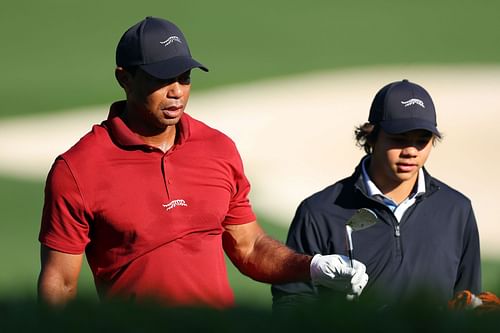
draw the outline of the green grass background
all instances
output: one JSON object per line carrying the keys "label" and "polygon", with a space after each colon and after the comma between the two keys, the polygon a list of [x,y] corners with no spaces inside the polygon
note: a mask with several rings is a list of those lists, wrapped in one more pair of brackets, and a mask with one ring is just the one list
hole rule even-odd
{"label": "green grass background", "polygon": [[[378,65],[448,64],[500,64],[500,2],[492,0],[423,0],[419,1],[401,0],[315,0],[305,1],[283,0],[142,1],[50,0],[41,1],[5,0],[0,7],[0,119],[38,113],[61,112],[68,108],[109,103],[123,96],[114,79],[114,52],[117,41],[127,28],[148,15],[167,18],[177,23],[188,38],[193,56],[211,69],[209,74],[198,72],[193,74],[193,93],[217,87],[306,72]],[[32,182],[4,177],[0,178],[0,299],[33,298],[39,265],[37,236],[43,196],[43,180]],[[244,278],[230,266],[230,278],[235,290],[238,303],[267,307],[270,303],[269,287]],[[499,261],[484,259],[484,289],[500,292],[500,266]],[[85,267],[81,280],[81,298],[95,299],[89,271]],[[265,229],[276,238],[284,240],[286,231],[259,214]]]}

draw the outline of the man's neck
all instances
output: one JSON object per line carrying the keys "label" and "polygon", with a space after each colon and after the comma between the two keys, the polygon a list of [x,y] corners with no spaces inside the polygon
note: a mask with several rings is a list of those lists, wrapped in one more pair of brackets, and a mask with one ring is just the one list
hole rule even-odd
{"label": "man's neck", "polygon": [[416,179],[409,181],[404,181],[398,184],[395,184],[384,187],[378,186],[384,195],[392,199],[398,205],[410,196],[414,187],[416,183]]}
{"label": "man's neck", "polygon": [[154,135],[150,136],[144,136],[138,133],[136,133],[146,144],[157,148],[161,150],[165,153],[174,145],[176,134],[176,126],[168,126],[165,131],[159,134]]}
{"label": "man's neck", "polygon": [[164,128],[150,128],[140,121],[133,119],[133,113],[129,113],[126,108],[125,111],[121,116],[123,120],[129,129],[141,138],[145,144],[155,147],[165,152],[169,150],[173,146],[175,142],[177,130],[176,125],[168,126]]}

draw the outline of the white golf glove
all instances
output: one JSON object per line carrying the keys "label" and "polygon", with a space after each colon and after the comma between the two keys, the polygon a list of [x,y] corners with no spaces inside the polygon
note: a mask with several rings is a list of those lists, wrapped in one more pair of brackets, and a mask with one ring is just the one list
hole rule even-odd
{"label": "white golf glove", "polygon": [[366,273],[366,268],[364,264],[356,260],[352,261],[353,266],[351,269],[350,260],[347,256],[333,254],[335,255],[324,255],[316,254],[313,258],[310,265],[311,281],[315,284],[339,291],[347,292],[348,296],[347,299],[353,299],[361,294],[368,281],[368,276]]}

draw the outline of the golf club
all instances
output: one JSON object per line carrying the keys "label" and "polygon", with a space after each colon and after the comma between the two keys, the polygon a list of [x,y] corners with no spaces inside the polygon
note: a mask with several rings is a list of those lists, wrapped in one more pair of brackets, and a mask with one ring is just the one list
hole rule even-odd
{"label": "golf club", "polygon": [[351,267],[353,267],[353,257],[352,253],[353,249],[352,232],[354,231],[358,231],[366,229],[372,226],[377,223],[377,217],[375,213],[371,210],[367,208],[359,208],[356,212],[346,223],[346,230],[348,245],[348,251]]}

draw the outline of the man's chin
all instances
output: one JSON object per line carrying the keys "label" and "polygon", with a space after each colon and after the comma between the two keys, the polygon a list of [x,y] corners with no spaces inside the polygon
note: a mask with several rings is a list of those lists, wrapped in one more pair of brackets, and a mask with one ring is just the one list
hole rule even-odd
{"label": "man's chin", "polygon": [[410,173],[402,172],[404,173],[399,173],[397,174],[397,178],[398,178],[400,182],[406,182],[415,179],[415,173]]}
{"label": "man's chin", "polygon": [[162,121],[163,128],[169,127],[170,126],[174,126],[178,124],[180,120],[180,116],[179,118],[176,118],[166,119]]}

